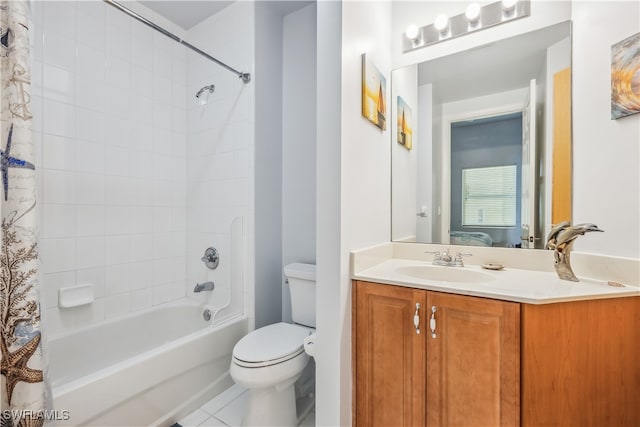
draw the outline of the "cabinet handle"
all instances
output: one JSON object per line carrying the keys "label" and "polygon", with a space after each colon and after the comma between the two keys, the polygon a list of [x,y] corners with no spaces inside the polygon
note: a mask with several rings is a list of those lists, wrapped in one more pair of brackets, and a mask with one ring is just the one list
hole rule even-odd
{"label": "cabinet handle", "polygon": [[436,306],[435,305],[431,307],[432,315],[431,313],[430,323],[431,335],[434,339],[437,337],[436,332],[436,321],[435,314],[437,310]]}
{"label": "cabinet handle", "polygon": [[415,312],[413,318],[413,322],[415,327],[416,333],[416,334],[420,334],[421,332],[419,327],[420,321],[419,314],[419,310],[421,306],[420,303],[416,303],[415,308],[416,306]]}

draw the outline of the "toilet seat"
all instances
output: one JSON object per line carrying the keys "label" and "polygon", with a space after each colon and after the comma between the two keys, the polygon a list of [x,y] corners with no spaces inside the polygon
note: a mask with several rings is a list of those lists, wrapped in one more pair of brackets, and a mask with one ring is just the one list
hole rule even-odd
{"label": "toilet seat", "polygon": [[233,361],[238,365],[252,368],[256,368],[275,365],[286,361],[296,357],[304,353],[303,340],[315,330],[298,325],[281,322],[260,328],[250,333],[241,339],[235,346],[233,350]]}

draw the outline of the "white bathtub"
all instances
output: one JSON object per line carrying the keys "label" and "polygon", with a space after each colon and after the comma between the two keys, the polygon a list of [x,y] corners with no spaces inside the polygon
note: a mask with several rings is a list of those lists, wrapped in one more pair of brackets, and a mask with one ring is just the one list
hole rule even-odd
{"label": "white bathtub", "polygon": [[71,418],[56,425],[87,426],[168,426],[233,384],[229,371],[232,349],[236,342],[247,333],[247,320],[244,316],[229,320],[218,326],[212,326],[202,318],[204,307],[185,303],[161,306],[122,318],[103,322],[71,333],[53,337],[49,341],[50,374],[55,410],[69,410]]}

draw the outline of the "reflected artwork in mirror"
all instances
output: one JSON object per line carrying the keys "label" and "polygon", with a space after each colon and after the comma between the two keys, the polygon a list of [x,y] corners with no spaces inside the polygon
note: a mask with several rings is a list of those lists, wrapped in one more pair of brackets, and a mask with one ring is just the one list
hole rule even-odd
{"label": "reflected artwork in mirror", "polygon": [[[462,52],[394,70],[391,77],[392,98],[400,97],[413,116],[412,131],[413,149],[409,150],[398,143],[397,127],[392,128],[392,241],[521,248],[544,248],[544,238],[554,223],[571,219],[571,22],[565,22]],[[400,120],[398,107],[393,105],[392,120]]]}

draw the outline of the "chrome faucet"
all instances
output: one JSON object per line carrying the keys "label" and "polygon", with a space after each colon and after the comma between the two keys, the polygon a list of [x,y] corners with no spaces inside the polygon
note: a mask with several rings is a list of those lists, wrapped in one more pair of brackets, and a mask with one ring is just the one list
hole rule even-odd
{"label": "chrome faucet", "polygon": [[464,256],[471,256],[473,254],[458,252],[453,259],[448,249],[444,251],[426,251],[425,253],[431,254],[435,254],[431,265],[445,266],[464,267],[464,264],[462,258]]}
{"label": "chrome faucet", "polygon": [[194,292],[197,293],[204,291],[213,291],[214,287],[214,282],[210,281],[202,283],[197,283],[194,289]]}
{"label": "chrome faucet", "polygon": [[580,236],[586,233],[595,231],[600,232],[605,231],[600,229],[596,225],[589,223],[579,224],[571,227],[569,220],[556,225],[551,231],[548,236],[545,248],[554,251],[554,267],[560,279],[578,282],[579,280],[574,273],[571,267],[570,260],[570,254],[575,240]]}

